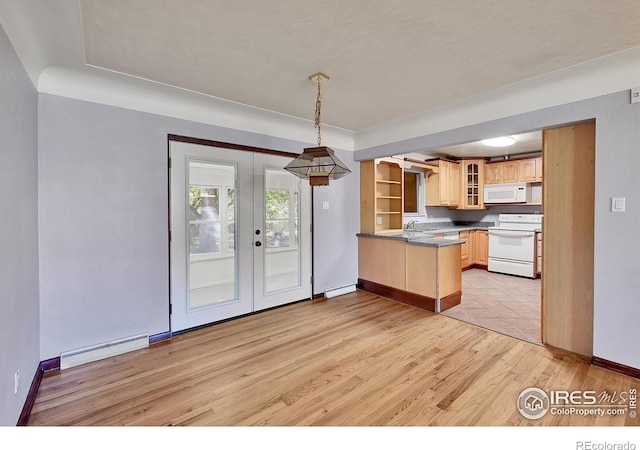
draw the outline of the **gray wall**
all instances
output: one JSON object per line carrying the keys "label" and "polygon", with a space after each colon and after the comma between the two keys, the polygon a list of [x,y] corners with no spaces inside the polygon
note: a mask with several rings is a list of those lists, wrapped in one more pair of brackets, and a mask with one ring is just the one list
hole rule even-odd
{"label": "gray wall", "polygon": [[[640,190],[640,103],[631,104],[629,90],[622,92],[546,109],[415,138],[395,143],[357,151],[354,156],[357,161],[478,140],[482,136],[515,134],[596,118],[596,161],[594,311],[594,355],[605,359],[640,369],[640,339],[637,335],[637,323],[640,316],[640,240],[637,233],[640,228],[640,208],[638,203]],[[623,214],[610,212],[611,197],[627,197],[627,212]]]}
{"label": "gray wall", "polygon": [[[37,146],[37,94],[4,31],[0,26],[0,135],[2,139],[0,152],[0,343],[0,426],[15,425],[17,421],[39,362],[38,243]],[[18,394],[14,395],[14,373],[19,370],[20,384]]]}
{"label": "gray wall", "polygon": [[[168,253],[167,134],[175,134],[299,153],[310,144],[208,125],[45,94],[39,94],[40,236],[41,359],[56,357],[62,352],[141,333],[155,334],[169,330],[168,300]],[[355,169],[353,174],[331,183],[329,187],[316,188],[316,285],[315,292],[356,281],[357,276],[357,234],[359,225],[359,175]],[[339,157],[353,168],[351,153],[337,150]],[[330,211],[321,210],[322,200],[330,201]]]}

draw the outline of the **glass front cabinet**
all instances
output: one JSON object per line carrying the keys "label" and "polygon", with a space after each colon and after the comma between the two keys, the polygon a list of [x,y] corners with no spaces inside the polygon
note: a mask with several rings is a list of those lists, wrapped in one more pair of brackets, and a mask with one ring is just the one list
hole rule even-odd
{"label": "glass front cabinet", "polygon": [[481,159],[460,160],[461,166],[461,197],[458,209],[485,209],[483,201],[484,197],[483,189],[484,181],[485,160]]}

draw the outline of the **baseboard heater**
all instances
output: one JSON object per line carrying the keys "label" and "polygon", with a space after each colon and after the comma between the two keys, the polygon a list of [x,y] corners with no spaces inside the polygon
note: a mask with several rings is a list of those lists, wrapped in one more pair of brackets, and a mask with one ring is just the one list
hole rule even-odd
{"label": "baseboard heater", "polygon": [[96,361],[121,354],[140,349],[145,348],[149,346],[149,339],[148,334],[143,334],[124,338],[71,351],[61,353],[60,358],[60,368],[61,370]]}
{"label": "baseboard heater", "polygon": [[330,298],[349,293],[357,291],[356,290],[356,286],[355,284],[351,284],[345,286],[327,289],[324,292],[326,298]]}

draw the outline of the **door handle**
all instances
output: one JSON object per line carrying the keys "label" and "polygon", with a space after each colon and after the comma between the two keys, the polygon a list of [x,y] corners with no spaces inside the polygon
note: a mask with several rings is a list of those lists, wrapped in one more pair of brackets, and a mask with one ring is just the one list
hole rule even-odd
{"label": "door handle", "polygon": [[262,244],[260,241],[256,241],[255,244],[256,247],[260,247]]}

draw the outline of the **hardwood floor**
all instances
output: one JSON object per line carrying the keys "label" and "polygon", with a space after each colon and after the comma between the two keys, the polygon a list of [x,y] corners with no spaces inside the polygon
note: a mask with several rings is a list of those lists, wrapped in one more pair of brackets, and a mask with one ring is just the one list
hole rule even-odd
{"label": "hardwood floor", "polygon": [[612,393],[640,389],[640,381],[592,366],[579,359],[450,318],[360,291],[324,301],[299,303],[187,333],[145,349],[47,375],[42,381],[28,425],[427,425],[639,425],[630,415],[597,417],[549,414],[538,420],[526,420],[515,407],[521,390],[533,386],[543,389],[570,390],[587,389]]}

